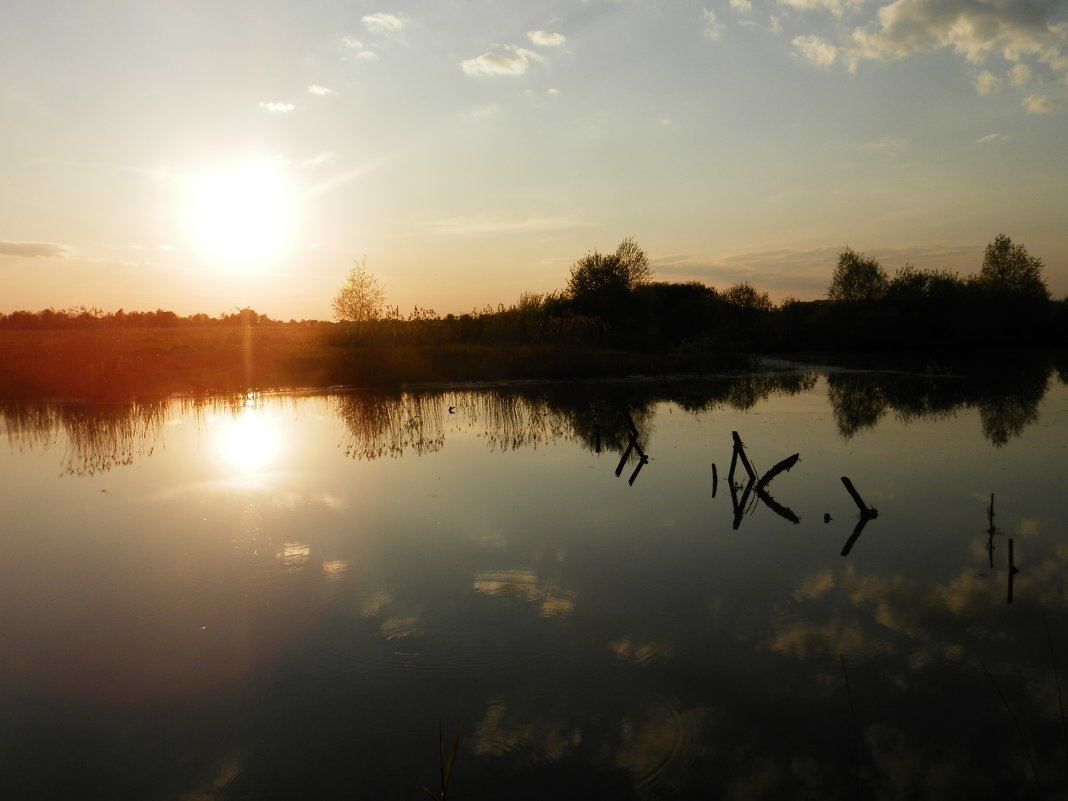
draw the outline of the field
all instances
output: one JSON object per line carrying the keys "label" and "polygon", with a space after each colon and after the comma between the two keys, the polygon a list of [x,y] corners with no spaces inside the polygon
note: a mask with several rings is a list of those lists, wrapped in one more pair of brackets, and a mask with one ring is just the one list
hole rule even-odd
{"label": "field", "polygon": [[337,328],[325,326],[278,325],[247,327],[84,329],[80,330],[0,331],[0,398],[9,400],[39,398],[110,400],[164,397],[173,394],[227,393],[236,391],[337,386],[394,386],[409,383],[432,383],[491,380],[578,378],[662,371],[657,359],[640,354],[604,349],[455,344],[346,345]]}

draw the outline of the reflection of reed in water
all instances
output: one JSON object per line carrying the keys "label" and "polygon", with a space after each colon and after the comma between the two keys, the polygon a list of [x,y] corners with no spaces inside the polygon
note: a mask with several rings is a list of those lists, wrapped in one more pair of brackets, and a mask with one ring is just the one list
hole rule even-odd
{"label": "reflection of reed in water", "polygon": [[348,441],[344,443],[346,455],[354,458],[371,460],[385,456],[398,457],[409,451],[422,455],[440,450],[444,443],[444,420],[448,406],[442,394],[410,392],[387,394],[355,392],[336,396],[336,408],[339,418],[345,423],[349,436]]}
{"label": "reflection of reed in water", "polygon": [[117,404],[51,403],[18,404],[3,407],[0,417],[9,441],[20,452],[32,449],[48,449],[65,440],[66,448],[63,460],[63,472],[72,475],[92,475],[108,471],[114,466],[131,464],[135,458],[150,455],[161,438],[163,425],[174,404],[184,405],[179,401],[154,401],[139,403]]}

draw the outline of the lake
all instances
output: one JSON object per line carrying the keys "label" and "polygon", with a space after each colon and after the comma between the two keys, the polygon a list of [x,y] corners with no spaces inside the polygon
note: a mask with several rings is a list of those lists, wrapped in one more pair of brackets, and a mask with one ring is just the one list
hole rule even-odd
{"label": "lake", "polygon": [[[805,368],[696,381],[459,387],[388,392],[304,392],[99,405],[57,402],[1,406],[7,448],[0,448],[3,559],[0,564],[0,781],[7,797],[33,799],[417,799],[441,792],[439,736],[447,759],[460,730],[448,795],[452,799],[1046,798],[1068,793],[1068,739],[1063,694],[1068,691],[1068,390],[1062,373],[1032,365],[982,378]],[[800,459],[756,490],[760,479],[795,452]]]}

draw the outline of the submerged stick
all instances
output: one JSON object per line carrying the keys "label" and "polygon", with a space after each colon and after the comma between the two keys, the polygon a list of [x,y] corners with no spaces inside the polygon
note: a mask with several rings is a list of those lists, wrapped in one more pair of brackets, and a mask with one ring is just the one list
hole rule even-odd
{"label": "submerged stick", "polygon": [[716,464],[712,463],[711,467],[712,473],[712,497],[715,498],[716,496],[718,485],[718,477]]}
{"label": "submerged stick", "polygon": [[752,467],[744,450],[744,446],[737,432],[732,432],[735,452],[738,456],[751,481],[756,481],[757,477]]}
{"label": "submerged stick", "polygon": [[877,511],[873,508],[868,507],[864,502],[848,477],[842,475],[841,481],[858,507],[862,515],[868,517],[877,517]]}
{"label": "submerged stick", "polygon": [[799,454],[797,453],[780,461],[767,471],[757,484],[755,488],[758,493],[762,491],[766,486],[772,480],[780,473],[784,471],[789,471],[799,460]]}

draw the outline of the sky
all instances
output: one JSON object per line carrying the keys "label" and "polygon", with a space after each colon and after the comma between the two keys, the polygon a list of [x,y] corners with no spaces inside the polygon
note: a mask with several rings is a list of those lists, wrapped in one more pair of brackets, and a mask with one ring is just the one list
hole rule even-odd
{"label": "sky", "polygon": [[564,288],[572,264],[591,250],[610,251],[629,236],[646,249],[657,281],[698,281],[721,288],[746,280],[775,299],[824,297],[838,251],[847,246],[879,260],[891,275],[904,264],[976,274],[986,244],[1001,232],[1043,260],[1054,297],[1068,296],[1068,0],[404,0],[400,2],[345,0],[0,0],[0,312],[89,306],[217,315],[249,306],[276,319],[331,319],[330,301],[358,259],[378,278],[392,306],[462,313]]}

